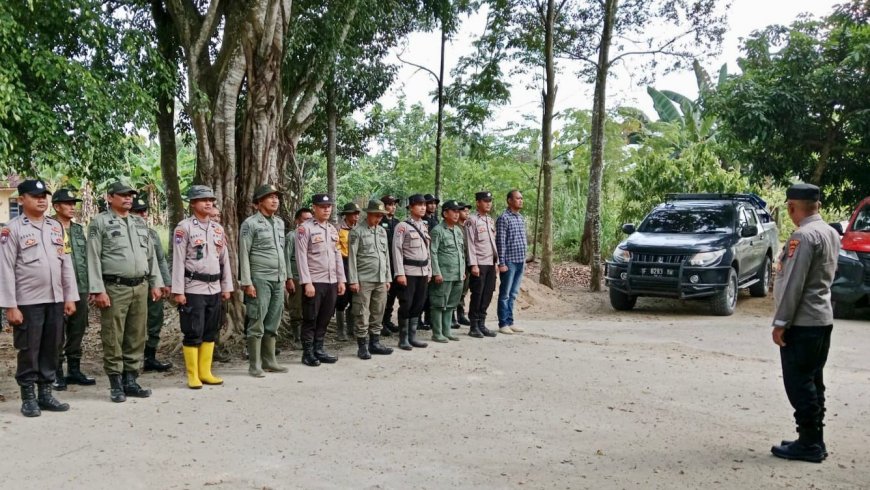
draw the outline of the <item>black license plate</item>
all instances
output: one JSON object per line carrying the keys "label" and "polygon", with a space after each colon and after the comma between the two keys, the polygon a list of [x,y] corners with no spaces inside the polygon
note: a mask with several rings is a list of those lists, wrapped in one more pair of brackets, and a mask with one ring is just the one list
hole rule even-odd
{"label": "black license plate", "polygon": [[677,268],[662,266],[638,266],[636,269],[636,273],[642,276],[648,277],[677,278],[679,273]]}

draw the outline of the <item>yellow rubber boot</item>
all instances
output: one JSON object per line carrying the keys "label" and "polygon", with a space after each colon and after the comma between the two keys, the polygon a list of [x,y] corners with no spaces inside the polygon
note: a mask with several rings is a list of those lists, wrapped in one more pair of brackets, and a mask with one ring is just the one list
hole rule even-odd
{"label": "yellow rubber boot", "polygon": [[199,348],[199,376],[202,383],[209,385],[219,385],[223,384],[223,380],[220,378],[213,375],[211,371],[215,342],[203,342]]}
{"label": "yellow rubber boot", "polygon": [[188,386],[192,389],[198,389],[202,388],[202,383],[199,376],[199,347],[183,346],[183,353],[188,379]]}

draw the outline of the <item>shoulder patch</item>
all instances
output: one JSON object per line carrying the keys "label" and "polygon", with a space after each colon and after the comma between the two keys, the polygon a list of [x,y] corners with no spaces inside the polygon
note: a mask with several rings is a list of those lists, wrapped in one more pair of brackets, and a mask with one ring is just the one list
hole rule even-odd
{"label": "shoulder patch", "polygon": [[3,227],[1,232],[0,230],[0,244],[6,244],[8,241],[11,232],[8,227]]}
{"label": "shoulder patch", "polygon": [[179,226],[175,231],[175,242],[176,244],[180,244],[183,240],[185,235],[185,233]]}
{"label": "shoulder patch", "polygon": [[793,239],[789,241],[788,246],[788,257],[793,257],[794,253],[795,253],[800,243],[800,240],[794,239]]}
{"label": "shoulder patch", "polygon": [[305,233],[305,228],[303,225],[299,225],[296,230],[297,234],[302,235],[306,234]]}

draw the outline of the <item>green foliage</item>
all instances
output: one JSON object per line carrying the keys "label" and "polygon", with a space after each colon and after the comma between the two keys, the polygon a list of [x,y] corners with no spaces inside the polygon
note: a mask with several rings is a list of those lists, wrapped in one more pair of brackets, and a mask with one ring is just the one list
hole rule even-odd
{"label": "green foliage", "polygon": [[125,16],[113,16],[98,0],[48,0],[36,2],[11,0],[0,3],[0,158],[7,171],[36,173],[61,165],[74,176],[92,175],[97,177],[114,168],[129,146],[127,136],[134,126],[149,120],[152,100],[139,82],[140,74],[135,61],[149,49],[138,29],[127,29]]}
{"label": "green foliage", "polygon": [[713,107],[722,120],[723,132],[736,159],[745,163],[756,183],[772,176],[778,184],[785,185],[796,179],[815,183],[825,188],[826,203],[838,205],[852,203],[865,196],[870,185],[870,47],[870,7],[865,1],[858,0],[836,8],[833,14],[824,19],[802,18],[789,27],[771,26],[752,34],[744,43],[745,57],[738,61],[744,73],[730,80],[713,99]]}

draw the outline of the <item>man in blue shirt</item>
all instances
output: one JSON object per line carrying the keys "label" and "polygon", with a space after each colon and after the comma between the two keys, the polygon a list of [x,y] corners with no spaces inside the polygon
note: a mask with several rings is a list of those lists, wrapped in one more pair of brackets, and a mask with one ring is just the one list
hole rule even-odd
{"label": "man in blue shirt", "polygon": [[496,221],[496,243],[498,255],[498,266],[500,282],[497,309],[499,332],[505,334],[511,334],[525,331],[520,327],[515,326],[513,314],[514,304],[520,288],[526,258],[527,242],[526,227],[524,217],[520,214],[523,204],[523,196],[519,190],[511,190],[507,195],[507,208]]}

